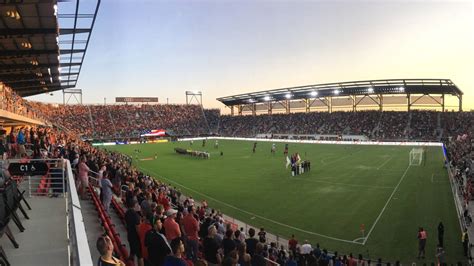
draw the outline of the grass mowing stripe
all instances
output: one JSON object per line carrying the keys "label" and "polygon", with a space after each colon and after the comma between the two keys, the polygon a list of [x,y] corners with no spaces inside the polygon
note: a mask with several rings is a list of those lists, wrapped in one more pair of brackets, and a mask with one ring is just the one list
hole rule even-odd
{"label": "grass mowing stripe", "polygon": [[396,191],[408,172],[410,165],[408,165],[405,171],[400,179],[398,183],[391,194],[389,198],[382,209],[375,221],[364,240],[362,244],[365,245],[365,244],[369,238],[370,235],[381,217]]}
{"label": "grass mowing stripe", "polygon": [[279,222],[259,215],[239,208],[230,204],[221,201],[217,199],[205,194],[183,185],[173,180],[161,176],[155,172],[138,166],[136,166],[140,169],[145,172],[149,172],[154,174],[155,176],[168,181],[188,190],[214,201],[229,207],[244,213],[275,224],[308,234],[317,236],[329,239],[336,241],[344,242],[354,244],[363,245],[363,243],[356,242],[349,240],[337,238],[322,234],[309,231],[296,227]]}
{"label": "grass mowing stripe", "polygon": [[385,186],[381,186],[363,185],[346,183],[334,182],[319,180],[310,179],[297,177],[292,177],[290,176],[287,178],[291,179],[302,180],[310,182],[321,183],[329,184],[331,185],[348,186],[365,188],[382,189],[392,189],[395,187]]}

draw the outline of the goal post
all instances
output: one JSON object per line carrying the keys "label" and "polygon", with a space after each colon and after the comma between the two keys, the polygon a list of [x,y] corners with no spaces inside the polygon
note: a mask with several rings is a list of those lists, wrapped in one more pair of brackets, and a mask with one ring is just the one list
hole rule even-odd
{"label": "goal post", "polygon": [[410,151],[409,158],[409,165],[412,166],[419,166],[422,164],[423,160],[424,149],[422,148],[414,148]]}

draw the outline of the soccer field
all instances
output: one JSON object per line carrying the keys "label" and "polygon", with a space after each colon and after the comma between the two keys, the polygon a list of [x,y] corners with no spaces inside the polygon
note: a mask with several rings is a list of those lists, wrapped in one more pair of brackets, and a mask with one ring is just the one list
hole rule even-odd
{"label": "soccer field", "polygon": [[[190,195],[197,199],[206,199],[211,207],[218,209],[230,216],[287,239],[294,233],[301,244],[306,238],[315,246],[317,242],[324,248],[346,254],[350,252],[374,259],[381,258],[386,261],[400,260],[404,263],[419,262],[434,262],[437,242],[437,226],[441,220],[445,227],[444,239],[447,262],[452,263],[465,260],[462,253],[461,234],[447,173],[443,166],[443,155],[441,147],[427,147],[422,166],[409,166],[409,153],[412,147],[394,146],[305,144],[289,143],[289,153],[298,152],[303,160],[311,160],[311,171],[295,177],[285,168],[286,160],[283,154],[284,144],[276,142],[277,150],[275,156],[270,153],[272,142],[258,142],[256,153],[252,153],[253,141],[230,141],[219,140],[219,149],[214,149],[214,140],[209,140],[204,149],[201,141],[194,141],[193,150],[208,150],[212,154],[209,160],[175,154],[174,147],[190,148],[189,142],[109,146],[105,148],[134,156],[134,149],[140,149],[139,158],[159,157],[155,160],[134,161],[135,165],[144,172],[181,189],[185,195]],[[425,260],[417,260],[417,234],[419,226],[425,227],[428,234]],[[365,225],[365,240],[360,231],[361,223]]]}

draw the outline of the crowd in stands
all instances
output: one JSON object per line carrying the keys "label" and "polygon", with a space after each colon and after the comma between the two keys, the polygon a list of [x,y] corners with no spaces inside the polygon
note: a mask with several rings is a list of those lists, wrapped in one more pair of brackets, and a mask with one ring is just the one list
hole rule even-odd
{"label": "crowd in stands", "polygon": [[31,102],[29,104],[56,123],[72,130],[87,139],[118,139],[137,138],[146,130],[165,129],[172,135],[181,136],[217,135],[235,137],[254,137],[258,134],[320,135],[363,135],[369,139],[384,140],[398,140],[402,141],[415,140],[427,141],[432,140],[440,140],[444,133],[449,136],[452,132],[445,132],[452,128],[451,124],[456,123],[457,116],[452,120],[443,118],[451,114],[431,111],[415,111],[411,112],[383,111],[335,112],[331,113],[323,112],[280,114],[263,114],[255,116],[249,115],[239,116],[221,115],[218,109],[202,109],[197,105],[54,105]]}
{"label": "crowd in stands", "polygon": [[189,136],[206,135],[216,131],[219,123],[219,110],[215,109],[210,109],[204,110],[198,105],[150,105],[146,104],[140,105],[65,105],[55,105],[39,103],[32,103],[36,108],[49,117],[52,121],[65,127],[77,133],[87,139],[117,139],[138,138],[145,130],[166,129],[170,134],[182,136],[185,135]]}
{"label": "crowd in stands", "polygon": [[36,112],[29,102],[25,100],[9,87],[5,86],[0,82],[0,110],[5,110],[5,111],[24,116],[30,118],[37,119],[46,120],[46,117],[41,115],[39,112]]}

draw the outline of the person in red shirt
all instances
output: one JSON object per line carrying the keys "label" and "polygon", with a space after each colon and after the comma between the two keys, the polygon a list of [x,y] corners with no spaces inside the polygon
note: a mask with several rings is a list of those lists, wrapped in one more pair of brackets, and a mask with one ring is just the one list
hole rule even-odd
{"label": "person in red shirt", "polygon": [[173,209],[169,209],[166,213],[167,218],[166,219],[163,224],[165,231],[165,235],[168,241],[170,241],[178,237],[181,237],[181,231],[179,225],[175,220],[177,215],[177,211]]}
{"label": "person in red shirt", "polygon": [[142,221],[138,227],[138,233],[140,241],[142,257],[146,262],[148,258],[148,250],[145,245],[145,237],[148,231],[152,230],[152,226],[150,222],[153,218],[150,214],[144,221]]}
{"label": "person in red shirt", "polygon": [[297,240],[296,240],[294,235],[293,234],[291,238],[288,242],[288,246],[290,250],[290,252],[291,250],[294,256],[296,253],[296,249],[298,242]]}
{"label": "person in red shirt", "polygon": [[163,206],[165,211],[168,211],[170,208],[171,207],[169,201],[166,196],[164,192],[160,192],[158,199],[158,203],[162,205]]}
{"label": "person in red shirt", "polygon": [[419,248],[418,259],[422,258],[423,260],[425,257],[425,250],[427,235],[426,231],[421,227],[419,229],[418,236],[419,244]]}
{"label": "person in red shirt", "polygon": [[199,238],[198,234],[199,230],[199,224],[194,206],[188,206],[188,214],[183,218],[183,222],[184,232],[187,237],[187,245],[186,252],[187,258],[196,261],[198,257],[198,250]]}

